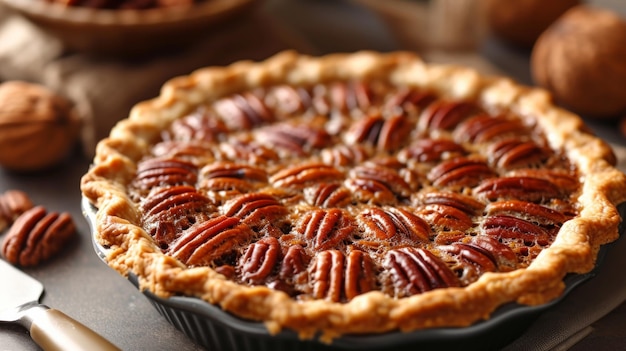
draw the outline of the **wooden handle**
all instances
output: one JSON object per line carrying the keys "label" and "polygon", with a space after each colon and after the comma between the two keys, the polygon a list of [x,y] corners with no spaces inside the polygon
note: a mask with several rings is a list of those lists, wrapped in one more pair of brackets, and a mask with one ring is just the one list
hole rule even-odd
{"label": "wooden handle", "polygon": [[31,338],[45,351],[80,351],[84,350],[95,351],[120,351],[120,349],[92,330],[58,310],[52,309],[47,309],[43,313],[39,313],[35,319],[33,319],[30,329]]}

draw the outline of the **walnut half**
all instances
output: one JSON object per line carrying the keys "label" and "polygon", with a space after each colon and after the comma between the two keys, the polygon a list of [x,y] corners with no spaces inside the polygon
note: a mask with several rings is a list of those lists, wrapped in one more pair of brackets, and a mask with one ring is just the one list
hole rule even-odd
{"label": "walnut half", "polygon": [[0,165],[15,171],[35,171],[55,165],[68,154],[69,150],[75,145],[79,134],[80,121],[70,101],[58,95],[41,85],[19,81],[8,81],[0,84]]}

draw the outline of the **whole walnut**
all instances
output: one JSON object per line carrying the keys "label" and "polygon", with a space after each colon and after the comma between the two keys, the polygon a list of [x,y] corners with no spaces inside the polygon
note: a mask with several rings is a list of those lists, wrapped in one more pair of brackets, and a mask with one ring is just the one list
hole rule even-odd
{"label": "whole walnut", "polygon": [[542,32],[548,28],[553,22],[569,9],[581,3],[581,0],[517,0],[513,1],[507,0],[486,0],[484,2],[487,25],[491,33],[495,36],[514,45],[525,48],[530,49]]}
{"label": "whole walnut", "polygon": [[531,59],[531,73],[535,83],[551,91],[560,104],[579,114],[596,118],[616,118],[626,111],[626,21],[610,10],[583,5],[579,5],[567,11],[540,36],[532,50]]}
{"label": "whole walnut", "polygon": [[80,121],[70,101],[60,96],[43,86],[37,84],[20,81],[8,81],[0,84],[0,166],[16,171],[37,171],[55,165],[66,156],[71,148],[76,144],[80,126]]}

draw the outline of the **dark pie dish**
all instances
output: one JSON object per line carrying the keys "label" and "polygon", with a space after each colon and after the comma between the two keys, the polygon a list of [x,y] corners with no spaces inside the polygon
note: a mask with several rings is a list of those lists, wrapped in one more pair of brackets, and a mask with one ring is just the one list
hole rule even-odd
{"label": "dark pie dish", "polygon": [[[276,335],[271,335],[262,323],[240,319],[227,313],[215,306],[197,298],[178,296],[167,298],[161,298],[146,290],[142,292],[150,302],[165,319],[196,343],[210,350],[222,350],[255,351],[261,349],[280,351],[295,350],[387,350],[391,348],[398,351],[413,350],[417,348],[447,350],[461,349],[467,351],[499,350],[521,335],[540,315],[559,303],[580,285],[591,280],[602,265],[604,257],[614,244],[601,247],[596,265],[591,272],[583,274],[570,274],[563,279],[566,285],[562,296],[545,304],[534,306],[521,305],[513,303],[505,305],[497,309],[488,320],[479,322],[467,327],[459,328],[437,328],[406,333],[396,331],[377,335],[349,335],[340,337],[334,340],[332,346],[320,342],[316,340],[302,341],[294,331],[284,330]],[[95,207],[83,198],[82,205],[83,212],[91,228],[95,228]],[[94,248],[99,257],[106,263],[107,250],[94,240]],[[129,274],[128,280],[138,288],[136,275]],[[626,211],[626,206],[622,204],[618,207],[623,218]],[[623,224],[620,228],[620,234],[624,231]]]}
{"label": "dark pie dish", "polygon": [[209,67],[167,82],[158,98],[139,104],[98,145],[94,164],[80,182],[87,208],[94,207],[92,224],[97,251],[110,266],[131,279],[174,324],[180,324],[177,310],[208,311],[187,306],[205,303],[221,314],[216,323],[233,318],[251,331],[262,326],[264,340],[288,340],[318,347],[324,342],[336,347],[355,344],[344,340],[404,339],[450,332],[475,337],[478,331],[512,315],[527,317],[553,303],[594,269],[602,246],[618,239],[621,218],[616,206],[626,199],[626,176],[614,167],[615,157],[607,144],[590,133],[580,118],[555,106],[546,91],[518,85],[506,78],[487,77],[462,67],[426,64],[413,54],[364,52],[313,57],[286,52],[262,62],[239,62],[226,67]]}

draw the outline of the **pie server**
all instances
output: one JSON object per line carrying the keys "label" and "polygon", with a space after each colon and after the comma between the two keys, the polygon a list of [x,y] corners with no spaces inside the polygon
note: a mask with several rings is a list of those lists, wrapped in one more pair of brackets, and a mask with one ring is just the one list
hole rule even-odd
{"label": "pie server", "polygon": [[17,323],[29,330],[32,339],[45,351],[74,351],[83,350],[96,351],[100,350],[105,351],[114,350],[119,351],[119,349],[104,338],[85,326],[58,310],[50,308],[38,302],[44,289],[41,283],[4,261],[0,259],[0,281],[2,281],[2,288],[0,288],[0,322],[6,322]]}

